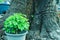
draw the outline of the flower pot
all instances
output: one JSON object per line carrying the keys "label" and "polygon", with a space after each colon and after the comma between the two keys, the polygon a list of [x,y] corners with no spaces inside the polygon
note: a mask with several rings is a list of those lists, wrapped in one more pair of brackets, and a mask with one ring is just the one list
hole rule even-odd
{"label": "flower pot", "polygon": [[9,4],[0,4],[0,14],[1,14],[7,11],[10,6]]}
{"label": "flower pot", "polygon": [[26,34],[29,32],[27,31],[24,32],[19,34],[10,34],[5,32],[6,36],[7,34],[6,39],[9,40],[25,40],[26,36]]}

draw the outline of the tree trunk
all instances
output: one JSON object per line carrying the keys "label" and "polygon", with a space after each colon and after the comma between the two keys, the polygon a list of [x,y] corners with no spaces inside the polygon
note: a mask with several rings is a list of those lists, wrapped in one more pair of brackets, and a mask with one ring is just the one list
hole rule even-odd
{"label": "tree trunk", "polygon": [[[27,15],[30,20],[30,28],[29,32],[27,36],[27,39],[25,40],[60,40],[59,36],[60,37],[59,33],[60,33],[59,29],[60,30],[59,26],[56,19],[57,15],[56,12],[56,8],[55,10],[56,6],[54,1],[56,0],[12,0],[10,8],[7,12],[8,13],[4,16],[8,17],[6,16],[9,12],[9,15],[8,16],[16,12],[21,12],[27,14]],[[32,14],[33,17],[31,17]]]}
{"label": "tree trunk", "polygon": [[60,40],[59,36],[60,38],[60,28],[57,22],[56,18],[57,16],[56,11],[55,7],[56,9],[56,4],[54,4],[54,1],[56,0],[46,0],[47,2],[44,7],[43,10],[42,15],[43,13],[42,18],[43,16],[42,20],[43,18],[42,28],[40,36],[41,36],[41,40]]}

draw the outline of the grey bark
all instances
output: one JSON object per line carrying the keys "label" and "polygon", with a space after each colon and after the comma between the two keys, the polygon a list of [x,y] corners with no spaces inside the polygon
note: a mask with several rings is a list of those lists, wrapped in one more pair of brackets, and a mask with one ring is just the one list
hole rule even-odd
{"label": "grey bark", "polygon": [[44,15],[42,15],[43,17],[43,21],[42,28],[40,36],[41,36],[41,40],[60,40],[60,28],[57,22],[56,18],[57,16],[56,11],[55,7],[56,9],[56,5],[52,3],[55,1],[53,0],[47,0],[47,4],[43,7],[46,9],[42,9],[45,11],[41,13]]}

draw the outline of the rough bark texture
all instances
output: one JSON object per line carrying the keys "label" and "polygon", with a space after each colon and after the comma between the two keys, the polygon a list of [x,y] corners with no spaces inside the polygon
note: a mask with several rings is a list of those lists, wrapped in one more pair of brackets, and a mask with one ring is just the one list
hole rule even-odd
{"label": "rough bark texture", "polygon": [[41,13],[44,15],[42,15],[43,17],[43,21],[42,28],[40,36],[41,36],[41,40],[60,40],[60,28],[57,22],[56,18],[57,16],[56,11],[55,7],[56,8],[54,4],[53,5],[54,0],[47,0],[47,2],[45,6],[43,7],[46,8],[42,10],[45,11]]}

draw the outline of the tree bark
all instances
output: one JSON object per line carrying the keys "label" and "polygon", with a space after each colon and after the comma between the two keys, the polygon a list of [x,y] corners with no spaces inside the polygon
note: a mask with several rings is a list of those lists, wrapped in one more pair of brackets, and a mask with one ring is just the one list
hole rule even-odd
{"label": "tree bark", "polygon": [[[27,15],[30,20],[30,28],[29,32],[27,36],[27,39],[25,40],[60,40],[60,38],[58,37],[60,37],[59,33],[60,35],[60,30],[59,32],[60,28],[57,22],[56,18],[57,16],[56,11],[55,7],[56,8],[55,2],[54,1],[56,0],[23,0],[25,1],[21,0],[12,0],[10,8],[5,16],[8,17],[6,16],[9,12],[9,15],[8,16],[16,12],[21,12],[27,14]],[[33,15],[33,17],[30,16]]]}
{"label": "tree bark", "polygon": [[54,4],[54,0],[46,0],[47,2],[44,7],[43,10],[45,12],[42,12],[43,16],[42,14],[43,20],[42,28],[41,32],[40,37],[41,35],[41,40],[60,40],[59,36],[60,38],[60,28],[57,22],[56,16],[57,17],[56,11],[55,7],[56,9],[56,4]]}

